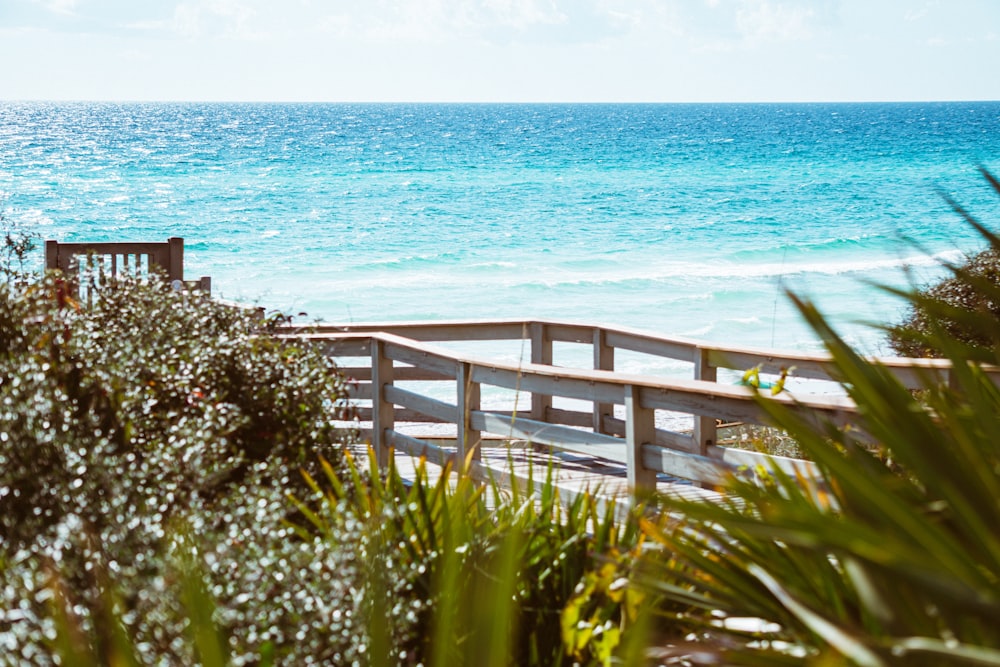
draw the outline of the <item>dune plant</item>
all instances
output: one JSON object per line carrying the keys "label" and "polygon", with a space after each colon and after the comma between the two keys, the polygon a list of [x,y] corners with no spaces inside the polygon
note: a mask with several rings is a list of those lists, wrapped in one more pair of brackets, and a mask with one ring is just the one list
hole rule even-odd
{"label": "dune plant", "polygon": [[19,286],[37,277],[37,272],[32,266],[32,255],[37,248],[41,238],[39,234],[11,215],[9,211],[0,208],[0,282],[4,282],[11,286]]}
{"label": "dune plant", "polygon": [[[174,576],[168,566],[173,521],[184,521],[197,534],[220,543],[239,531],[248,551],[260,559],[245,570],[273,576],[287,535],[277,529],[289,508],[283,494],[290,488],[305,488],[298,470],[315,466],[317,453],[336,463],[351,434],[335,426],[346,387],[328,360],[311,349],[255,333],[256,321],[245,313],[196,294],[177,293],[158,282],[119,281],[103,288],[91,307],[83,308],[59,276],[53,275],[19,290],[0,283],[0,653],[16,664],[51,664],[53,624],[60,614],[72,619],[78,640],[105,663],[117,642],[117,624],[108,624],[110,582],[115,592],[114,610],[142,662],[190,663],[191,655],[181,638],[187,621],[178,597],[165,594]],[[215,557],[212,586],[235,597],[251,589],[239,566],[243,555],[236,548]],[[57,615],[49,606],[58,591],[65,603]]]}
{"label": "dune plant", "polygon": [[[635,525],[616,522],[613,512],[601,514],[593,497],[582,495],[564,508],[552,477],[503,491],[497,483],[478,484],[466,476],[456,480],[449,465],[434,477],[421,461],[413,479],[403,480],[392,461],[386,471],[379,471],[370,452],[365,467],[349,456],[340,470],[323,461],[321,477],[306,476],[311,495],[289,501],[297,510],[296,518],[256,518],[258,531],[275,535],[273,524],[280,521],[290,532],[263,555],[280,559],[280,569],[262,570],[256,541],[236,530],[243,539],[240,567],[249,571],[242,589],[219,579],[218,567],[233,544],[229,539],[208,540],[189,523],[175,522],[166,534],[165,568],[170,583],[161,593],[185,627],[173,640],[181,649],[172,654],[212,667],[231,664],[496,665],[606,665],[643,663],[641,652],[647,633],[644,595],[625,585],[639,546]],[[97,566],[95,576],[103,582],[99,612],[108,636],[105,642],[94,644],[84,622],[72,613],[73,588],[62,576],[48,579],[52,650],[65,665],[142,664],[164,657],[143,655],[144,644],[128,631],[123,593],[104,566]],[[291,596],[292,622],[280,621],[288,592]],[[251,602],[255,582],[263,605]],[[250,608],[259,615],[247,619]]]}
{"label": "dune plant", "polygon": [[[776,426],[788,432],[822,472],[824,483],[816,485],[774,471],[763,486],[733,479],[727,500],[718,504],[664,501],[673,514],[644,524],[645,533],[663,549],[643,561],[643,588],[692,607],[671,623],[690,623],[688,640],[663,649],[666,655],[684,655],[690,664],[799,665],[1000,665],[1000,435],[1000,390],[982,364],[1000,364],[999,342],[1000,326],[997,320],[960,312],[954,305],[915,291],[907,296],[927,314],[926,327],[914,336],[952,362],[948,378],[928,371],[918,393],[902,385],[886,368],[859,356],[840,338],[810,302],[792,297],[800,312],[828,347],[842,387],[858,406],[856,429],[816,428],[787,408],[762,396],[760,402]],[[973,281],[983,299],[1000,299],[1000,288],[986,280]],[[947,322],[960,317],[970,336],[954,337]],[[979,226],[989,245],[999,247],[997,238]]]}
{"label": "dune plant", "polygon": [[[968,353],[985,361],[991,361],[991,352],[1000,342],[1000,247],[987,229],[956,202],[949,198],[949,202],[957,213],[985,236],[987,248],[965,257],[961,263],[945,264],[950,275],[939,281],[908,292],[892,290],[908,299],[909,305],[905,319],[885,329],[892,350],[903,357],[942,357],[946,355],[938,343],[943,339],[962,341]],[[1000,181],[984,168],[981,173],[993,189],[1000,195]]]}
{"label": "dune plant", "polygon": [[353,460],[348,459],[349,478],[342,479],[328,466],[322,479],[309,479],[320,505],[296,504],[308,521],[298,528],[303,541],[321,540],[332,548],[342,548],[344,528],[359,525],[364,535],[356,556],[365,568],[364,600],[354,628],[364,638],[362,664],[507,665],[608,664],[621,643],[621,631],[637,621],[639,601],[626,605],[624,586],[620,595],[603,598],[594,594],[595,583],[605,587],[623,577],[638,545],[635,524],[617,522],[613,512],[600,513],[595,498],[582,493],[564,507],[552,477],[504,489],[495,481],[479,484],[466,474],[455,478],[450,464],[432,478],[423,462],[417,465],[414,480],[404,481],[393,463],[380,475],[369,452],[367,477]]}

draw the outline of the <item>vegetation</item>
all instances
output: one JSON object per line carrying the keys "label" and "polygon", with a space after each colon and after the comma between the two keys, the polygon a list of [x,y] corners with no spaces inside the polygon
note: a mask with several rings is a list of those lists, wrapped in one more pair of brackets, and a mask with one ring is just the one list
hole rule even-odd
{"label": "vegetation", "polygon": [[[262,633],[299,627],[299,619],[255,592],[284,571],[276,548],[295,550],[282,544],[280,518],[289,512],[285,491],[305,487],[298,470],[319,470],[317,454],[336,464],[350,435],[332,426],[346,387],[327,360],[315,351],[254,334],[255,321],[239,310],[222,306],[201,295],[175,293],[162,284],[122,281],[104,289],[92,308],[82,309],[59,277],[52,276],[19,291],[0,283],[0,611],[0,643],[14,664],[50,663],[54,600],[65,602],[57,611],[73,621],[73,643],[88,645],[100,663],[106,663],[120,630],[132,641],[143,662],[192,663],[190,648],[183,641],[186,621],[178,596],[171,596],[171,554],[178,550],[178,536],[188,532],[199,546],[231,544],[215,555],[213,588],[240,618],[225,617],[223,625],[258,624]],[[106,622],[112,609],[118,610],[120,625]]]}
{"label": "vegetation", "polygon": [[353,557],[365,580],[358,618],[350,624],[352,635],[360,639],[351,658],[363,664],[506,665],[607,664],[618,645],[620,629],[636,619],[637,603],[628,608],[579,585],[595,581],[606,587],[621,577],[619,565],[633,560],[637,537],[634,526],[619,525],[612,512],[601,514],[593,497],[580,496],[564,507],[551,477],[503,490],[497,483],[478,484],[467,475],[449,480],[451,465],[433,480],[421,463],[412,482],[404,482],[393,464],[380,476],[370,453],[367,483],[352,461],[346,478],[327,466],[323,479],[310,480],[315,494],[323,500],[313,509],[297,504],[309,523],[296,527],[301,538],[316,550],[344,551],[344,535],[354,532],[360,536]]}
{"label": "vegetation", "polygon": [[16,218],[12,218],[6,211],[0,208],[0,282],[17,285],[37,277],[37,272],[33,269],[32,254],[36,249],[41,238],[37,232],[28,228]]}
{"label": "vegetation", "polygon": [[[857,355],[830,327],[810,302],[794,299],[801,313],[825,342],[846,392],[856,402],[861,418],[857,429],[817,428],[778,403],[761,398],[775,425],[789,434],[822,471],[824,483],[817,485],[776,473],[763,486],[733,479],[728,502],[718,505],[668,500],[673,515],[644,523],[644,533],[662,548],[644,560],[638,585],[691,608],[667,620],[698,625],[686,645],[675,645],[664,655],[685,655],[690,664],[797,665],[1000,665],[1000,428],[1000,390],[977,362],[1000,365],[1000,321],[963,311],[952,303],[917,292],[907,295],[922,313],[924,328],[911,332],[912,340],[953,362],[952,376],[947,382],[928,372],[918,393],[905,388],[888,370]],[[960,269],[955,272],[977,289],[977,301],[1000,303],[1000,287]],[[1000,247],[1000,240],[975,222],[992,249]],[[950,322],[960,322],[963,334],[955,337]]]}
{"label": "vegetation", "polygon": [[0,285],[0,650],[0,664],[485,664],[489,665],[607,663],[639,603],[623,611],[624,588],[610,591],[638,543],[637,532],[598,512],[595,500],[583,496],[564,509],[551,479],[508,491],[463,480],[450,486],[447,473],[431,481],[424,470],[406,484],[393,467],[384,472],[358,465],[344,451],[354,436],[330,425],[349,416],[340,409],[346,386],[328,361],[313,350],[257,333],[254,319],[197,293],[187,294],[128,280],[100,286],[92,307],[82,308],[57,274],[22,290]]}
{"label": "vegetation", "polygon": [[[966,257],[965,262],[947,266],[952,275],[936,283],[923,287],[908,295],[910,305],[908,313],[902,322],[888,328],[888,340],[892,350],[901,356],[914,357],[943,357],[947,355],[938,342],[942,340],[962,342],[974,358],[987,361],[1000,342],[1000,246],[984,227],[955,202],[950,202],[956,211],[984,234],[989,244],[985,249]],[[989,172],[982,170],[983,176],[1000,195],[1000,182]]]}
{"label": "vegetation", "polygon": [[[0,284],[0,663],[25,664],[648,665],[1000,665],[1000,390],[979,362],[1000,365],[1000,319],[964,316],[955,305],[917,291],[907,296],[926,312],[926,327],[907,335],[953,362],[947,382],[929,372],[919,393],[902,386],[888,370],[855,354],[809,302],[791,297],[832,354],[839,379],[860,411],[856,428],[817,427],[762,393],[759,399],[777,428],[816,463],[824,478],[813,482],[773,472],[761,484],[733,478],[721,504],[657,498],[660,514],[635,513],[622,523],[586,495],[564,505],[550,478],[504,489],[419,468],[412,482],[343,453],[352,436],[329,425],[342,415],[343,382],[325,359],[307,348],[256,334],[251,319],[200,296],[129,282],[103,286],[93,308],[82,310],[56,276],[16,291]],[[978,278],[970,281],[989,302],[1000,303],[1000,288]],[[953,336],[946,319],[959,318],[968,335]],[[1000,240],[979,226],[991,248],[1000,248]]]}

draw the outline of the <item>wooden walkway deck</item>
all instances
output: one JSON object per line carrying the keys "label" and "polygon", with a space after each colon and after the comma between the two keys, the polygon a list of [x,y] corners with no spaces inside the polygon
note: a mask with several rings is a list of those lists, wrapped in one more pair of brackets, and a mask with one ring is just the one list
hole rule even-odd
{"label": "wooden walkway deck", "polygon": [[[584,490],[598,490],[603,497],[624,499],[623,506],[654,491],[712,500],[720,497],[712,489],[733,474],[750,478],[778,468],[810,483],[822,484],[817,468],[808,461],[764,455],[718,444],[718,423],[767,424],[767,401],[779,402],[808,421],[852,427],[861,438],[865,436],[854,405],[844,394],[830,393],[832,366],[830,357],[715,345],[632,330],[566,322],[501,320],[497,321],[352,324],[348,326],[288,327],[279,335],[305,340],[320,346],[354,382],[350,400],[381,463],[393,448],[400,466],[406,453],[439,465],[472,456],[472,474],[482,477],[511,475],[542,480],[550,464],[555,465],[558,484],[569,497]],[[877,360],[907,387],[919,388],[929,382],[950,382],[950,366],[945,361],[888,358]],[[619,352],[653,360],[666,358],[689,365],[692,380],[616,371]],[[764,378],[781,376],[793,367],[791,391],[772,396],[733,383],[732,376],[756,367]],[[493,344],[515,341],[531,353],[528,361],[459,352],[452,344],[473,342]],[[484,404],[484,393],[505,395],[515,408]],[[680,430],[662,415],[686,415],[687,430]],[[528,448],[497,447],[498,440],[532,443]],[[555,353],[574,348],[569,365]],[[1000,369],[985,370],[1000,384]],[[581,348],[590,368],[580,368]],[[442,439],[441,428],[450,429],[450,439]],[[730,371],[720,382],[719,370]]]}
{"label": "wooden walkway deck", "polygon": [[[495,479],[504,488],[509,488],[512,475],[516,479],[520,488],[525,488],[529,479],[539,486],[550,474],[563,502],[571,502],[578,494],[587,493],[596,499],[602,512],[612,506],[619,518],[624,518],[631,506],[632,500],[626,465],[597,457],[558,450],[540,451],[533,448],[499,446],[483,447],[475,473],[481,479]],[[719,492],[703,488],[688,480],[659,475],[655,491],[663,496],[716,502],[720,496]],[[414,479],[421,457],[404,452],[395,452],[394,460],[395,467],[404,479]],[[434,481],[440,473],[441,467],[428,465],[428,477]],[[367,453],[359,448],[356,453],[363,456]]]}

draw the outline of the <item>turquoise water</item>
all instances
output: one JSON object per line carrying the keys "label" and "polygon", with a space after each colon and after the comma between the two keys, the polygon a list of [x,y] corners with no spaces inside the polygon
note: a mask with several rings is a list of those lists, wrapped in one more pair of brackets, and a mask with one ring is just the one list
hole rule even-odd
{"label": "turquoise water", "polygon": [[976,237],[937,192],[948,192],[986,223],[1000,222],[1000,201],[976,171],[978,164],[1000,173],[1000,103],[733,105],[376,105],[0,103],[0,185],[7,214],[58,240],[157,240],[176,235],[186,238],[188,276],[211,275],[216,293],[335,322],[457,318],[540,317],[593,321],[721,342],[800,349],[817,347],[782,295],[784,287],[812,296],[853,342],[870,352],[885,351],[878,334],[856,322],[897,320],[901,308],[867,281],[902,283],[907,264],[921,281],[935,276],[934,259],[977,248]]}

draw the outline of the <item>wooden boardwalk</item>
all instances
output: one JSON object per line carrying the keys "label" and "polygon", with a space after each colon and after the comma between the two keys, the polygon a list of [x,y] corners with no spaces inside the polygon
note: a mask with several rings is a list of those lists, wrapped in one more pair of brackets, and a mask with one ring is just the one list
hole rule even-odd
{"label": "wooden boardwalk", "polygon": [[[713,489],[733,474],[750,478],[777,468],[817,486],[823,482],[812,463],[728,447],[718,443],[718,423],[767,424],[766,401],[778,402],[810,422],[852,427],[859,438],[864,436],[854,404],[842,393],[833,395],[830,357],[714,345],[626,329],[562,322],[498,321],[353,324],[349,326],[287,327],[280,335],[308,341],[321,347],[354,382],[351,397],[366,437],[383,463],[392,448],[401,467],[406,453],[438,465],[471,457],[473,476],[544,480],[550,464],[555,467],[556,481],[567,497],[586,490],[627,503],[654,491],[712,500],[720,497]],[[944,361],[889,358],[878,360],[906,386],[917,388],[928,382],[949,382],[950,366]],[[617,352],[688,363],[692,380],[616,371]],[[530,362],[458,352],[447,344],[471,342],[492,343],[515,341],[530,351]],[[733,383],[732,376],[754,368],[766,378],[784,375],[790,367],[796,368],[787,386],[793,390],[772,396]],[[567,364],[554,353],[566,345],[584,350],[590,369]],[[515,397],[513,410],[483,405],[484,392],[504,392]],[[685,415],[689,428],[682,430],[662,419],[664,413]],[[503,447],[502,442],[530,443],[530,447]],[[810,392],[810,381],[826,389]],[[729,371],[730,378],[720,380],[719,370]],[[999,382],[1000,370],[986,369]],[[441,428],[450,429],[450,437],[441,437]]]}

